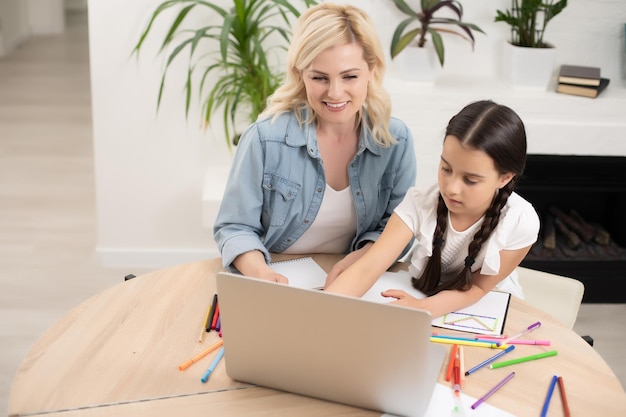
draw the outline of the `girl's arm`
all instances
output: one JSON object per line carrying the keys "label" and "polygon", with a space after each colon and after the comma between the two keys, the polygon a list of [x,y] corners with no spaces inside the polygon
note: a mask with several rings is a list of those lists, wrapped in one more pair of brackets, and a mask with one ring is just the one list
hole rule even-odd
{"label": "girl's arm", "polygon": [[376,281],[396,260],[413,237],[412,232],[402,220],[394,213],[390,218],[380,237],[369,249],[369,250],[348,268],[335,278],[329,275],[326,284],[326,291],[360,297],[367,292]]}
{"label": "girl's arm", "polygon": [[500,270],[498,275],[484,275],[477,271],[472,275],[472,286],[468,291],[452,290],[448,290],[442,291],[432,296],[422,299],[417,299],[408,295],[406,292],[397,290],[386,291],[381,294],[384,296],[393,297],[397,299],[394,304],[409,306],[426,310],[430,312],[433,317],[439,317],[450,312],[459,310],[475,303],[496,286],[501,281],[510,275],[513,271],[521,262],[529,251],[532,245],[523,248],[515,250],[504,250],[500,251]]}

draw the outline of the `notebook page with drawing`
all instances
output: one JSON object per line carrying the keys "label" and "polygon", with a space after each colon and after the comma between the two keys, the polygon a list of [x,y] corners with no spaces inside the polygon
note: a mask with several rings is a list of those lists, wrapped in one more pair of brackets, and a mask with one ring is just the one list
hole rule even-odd
{"label": "notebook page with drawing", "polygon": [[355,298],[278,284],[228,273],[218,273],[217,281],[224,346],[226,372],[233,379],[309,396],[402,416],[421,417],[425,414],[443,363],[446,349],[442,346],[430,343],[431,316],[425,311],[371,302]]}
{"label": "notebook page with drawing", "polygon": [[[432,325],[437,327],[485,335],[501,335],[505,325],[510,299],[510,293],[492,290],[474,304],[463,309],[446,314],[432,320]],[[402,290],[417,298],[425,298],[425,295],[412,286],[410,274],[406,271],[385,272],[362,298],[371,301],[387,303],[394,299],[381,296],[381,292],[390,289],[397,289]]]}

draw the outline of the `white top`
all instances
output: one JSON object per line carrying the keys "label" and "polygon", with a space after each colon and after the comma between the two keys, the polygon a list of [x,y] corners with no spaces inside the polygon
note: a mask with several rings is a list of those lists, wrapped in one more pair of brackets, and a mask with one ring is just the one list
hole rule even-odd
{"label": "white top", "polygon": [[350,186],[340,191],[336,191],[327,184],[320,208],[313,222],[303,235],[292,245],[283,252],[287,254],[328,253],[342,254],[347,252],[353,239],[356,235],[357,216],[353,201]]}
{"label": "white top", "polygon": [[[477,270],[486,275],[495,275],[499,272],[500,264],[499,251],[504,250],[514,250],[526,247],[536,242],[540,225],[539,218],[532,205],[516,193],[512,193],[503,209],[497,226],[481,249],[472,268],[473,272]],[[432,254],[432,241],[436,224],[436,214],[439,190],[436,184],[426,189],[410,188],[403,200],[394,211],[413,232],[416,242],[409,269],[413,277],[420,277],[428,259]],[[484,219],[482,218],[462,233],[453,229],[448,215],[448,222],[442,254],[442,282],[452,278],[463,268],[469,244]],[[523,293],[517,278],[517,274],[514,270],[513,273],[499,283],[497,288],[523,299]]]}

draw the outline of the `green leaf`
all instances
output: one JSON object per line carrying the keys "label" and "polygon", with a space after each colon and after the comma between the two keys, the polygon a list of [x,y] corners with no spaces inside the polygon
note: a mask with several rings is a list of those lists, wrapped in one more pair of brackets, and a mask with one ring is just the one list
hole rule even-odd
{"label": "green leaf", "polygon": [[432,41],[440,63],[443,68],[444,62],[444,48],[443,41],[441,36],[437,31],[433,29],[429,29],[428,33],[430,34],[431,38]]}

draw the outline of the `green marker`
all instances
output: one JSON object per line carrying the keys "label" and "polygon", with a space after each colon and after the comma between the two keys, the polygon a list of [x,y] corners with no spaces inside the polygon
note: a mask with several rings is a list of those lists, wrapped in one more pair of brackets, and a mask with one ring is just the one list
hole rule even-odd
{"label": "green marker", "polygon": [[490,369],[495,369],[507,366],[521,363],[538,359],[546,358],[547,357],[556,356],[558,352],[555,350],[542,353],[505,361],[495,363],[490,365]]}

